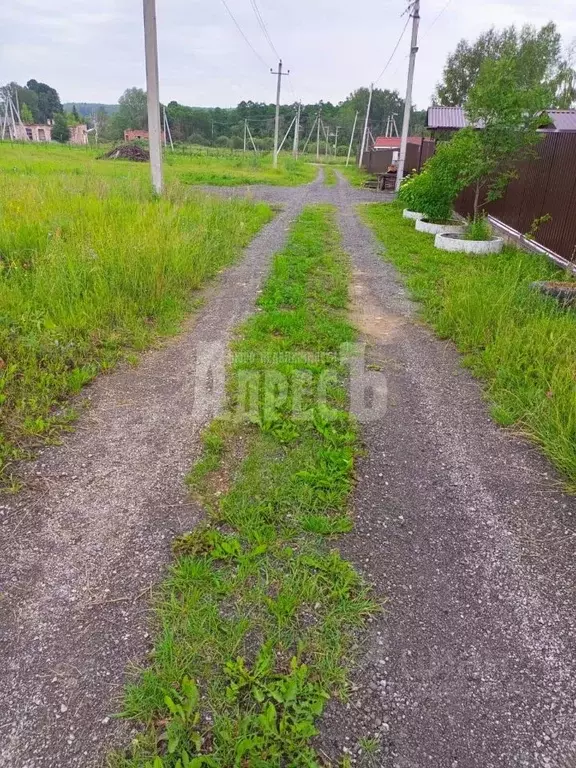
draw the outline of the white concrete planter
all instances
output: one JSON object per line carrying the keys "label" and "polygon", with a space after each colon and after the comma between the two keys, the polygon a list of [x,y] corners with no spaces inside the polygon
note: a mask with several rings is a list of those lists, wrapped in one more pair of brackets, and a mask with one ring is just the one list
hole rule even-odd
{"label": "white concrete planter", "polygon": [[489,240],[468,240],[461,234],[442,232],[437,235],[435,239],[435,247],[442,250],[453,252],[460,252],[481,255],[500,253],[504,244],[504,239],[497,237],[493,237]]}
{"label": "white concrete planter", "polygon": [[440,233],[445,233],[462,234],[465,230],[465,225],[457,224],[437,224],[429,222],[423,219],[417,220],[415,227],[417,231],[436,235]]}
{"label": "white concrete planter", "polygon": [[423,218],[424,214],[418,212],[412,211],[408,209],[404,209],[403,213],[403,217],[407,219],[418,220]]}

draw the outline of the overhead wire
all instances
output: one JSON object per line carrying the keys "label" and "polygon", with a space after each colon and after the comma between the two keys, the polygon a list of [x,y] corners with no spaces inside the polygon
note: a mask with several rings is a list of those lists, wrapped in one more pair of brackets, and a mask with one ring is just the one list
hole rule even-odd
{"label": "overhead wire", "polygon": [[387,70],[395,55],[403,38],[412,17],[408,16],[406,23],[391,54],[386,64],[381,72],[377,78],[373,81],[375,86],[378,83]]}
{"label": "overhead wire", "polygon": [[443,14],[451,4],[452,0],[448,0],[440,11],[436,16],[432,22],[424,31],[421,37],[421,41],[424,39],[428,32],[432,29]]}
{"label": "overhead wire", "polygon": [[278,52],[272,40],[265,23],[257,4],[256,0],[250,0],[251,5],[259,25],[271,49],[278,59],[282,59]]}
{"label": "overhead wire", "polygon": [[255,55],[263,65],[264,67],[268,68],[268,65],[254,47],[244,32],[239,23],[232,12],[226,0],[221,0],[228,14],[234,23],[239,32],[249,47]]}

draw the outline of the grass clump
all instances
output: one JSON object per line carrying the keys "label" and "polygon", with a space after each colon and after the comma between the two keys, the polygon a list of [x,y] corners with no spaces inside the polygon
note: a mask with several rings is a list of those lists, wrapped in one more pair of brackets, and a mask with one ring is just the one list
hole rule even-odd
{"label": "grass clump", "polygon": [[[127,768],[176,768],[180,766],[298,766],[310,768],[324,764],[313,748],[316,724],[330,695],[344,695],[354,636],[375,607],[361,578],[333,547],[331,537],[352,527],[347,508],[357,447],[356,429],[345,409],[344,368],[337,362],[340,345],[353,340],[354,332],[346,319],[348,265],[336,241],[332,212],[325,207],[307,208],[294,226],[286,249],[275,257],[272,273],[259,300],[260,311],[242,328],[230,372],[229,416],[215,421],[206,434],[206,453],[191,475],[190,484],[209,512],[205,524],[174,542],[177,559],[161,591],[157,606],[155,646],[150,665],[127,690],[124,714],[146,726],[127,754],[112,756],[110,764]],[[249,382],[256,394],[255,408],[238,419]],[[299,408],[294,411],[294,385],[305,377],[307,385]],[[314,392],[323,382],[326,400],[320,404]],[[228,471],[224,492],[221,472]]]}
{"label": "grass clump", "polygon": [[466,240],[481,241],[487,241],[492,239],[492,230],[489,222],[486,216],[477,216],[479,217],[469,219],[466,228],[464,236]]}
{"label": "grass clump", "polygon": [[416,298],[422,302],[424,315],[441,337],[453,339],[465,356],[465,363],[478,376],[484,379],[494,418],[503,426],[515,425],[538,443],[545,453],[566,476],[572,488],[576,487],[576,316],[573,311],[562,309],[555,300],[544,297],[530,286],[533,281],[558,279],[562,272],[542,257],[507,246],[501,254],[475,258],[436,249],[431,238],[414,230],[413,223],[403,219],[400,204],[363,206],[363,215],[386,247],[386,257],[398,267]]}
{"label": "grass clump", "polygon": [[84,157],[83,172],[77,174],[63,162],[64,153],[57,153],[60,171],[39,161],[37,169],[31,161],[27,171],[5,174],[0,189],[0,476],[12,461],[24,455],[22,447],[50,437],[68,416],[54,413],[53,406],[78,391],[99,372],[109,370],[121,355],[147,347],[160,334],[175,333],[186,312],[192,308],[194,290],[232,260],[272,215],[268,206],[241,200],[218,200],[194,194],[172,181],[163,200],[154,200],[137,164],[121,163],[125,167],[112,176],[105,162],[95,167],[107,169],[100,176],[87,159],[90,154],[72,154],[75,163]]}

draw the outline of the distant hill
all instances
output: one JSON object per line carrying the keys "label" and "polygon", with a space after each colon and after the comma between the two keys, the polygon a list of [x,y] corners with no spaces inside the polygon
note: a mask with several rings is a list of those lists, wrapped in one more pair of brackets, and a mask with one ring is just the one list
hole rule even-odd
{"label": "distant hill", "polygon": [[101,108],[111,115],[118,111],[120,105],[116,104],[82,103],[75,102],[77,103],[69,102],[71,103],[64,103],[63,106],[66,111],[70,112],[75,104],[75,106],[79,114],[83,116],[90,116],[96,113]]}

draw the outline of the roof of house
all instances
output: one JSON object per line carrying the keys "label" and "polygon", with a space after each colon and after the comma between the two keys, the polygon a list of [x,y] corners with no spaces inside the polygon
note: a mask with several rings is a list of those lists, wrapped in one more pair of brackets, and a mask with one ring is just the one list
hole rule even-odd
{"label": "roof of house", "polygon": [[[400,149],[401,137],[386,137],[380,136],[375,139],[374,146],[375,149]],[[420,144],[424,141],[423,137],[408,137],[408,142],[414,144]]]}
{"label": "roof of house", "polygon": [[[457,107],[433,106],[428,109],[426,125],[430,129],[434,129],[457,130],[468,126],[469,122],[466,117],[465,112],[463,107]],[[572,109],[570,110],[548,110],[548,114],[551,120],[553,125],[545,129],[560,131],[576,131],[576,110]]]}
{"label": "roof of house", "polygon": [[576,131],[576,109],[571,109],[567,110],[549,110],[548,113],[554,125],[555,130],[560,131]]}

